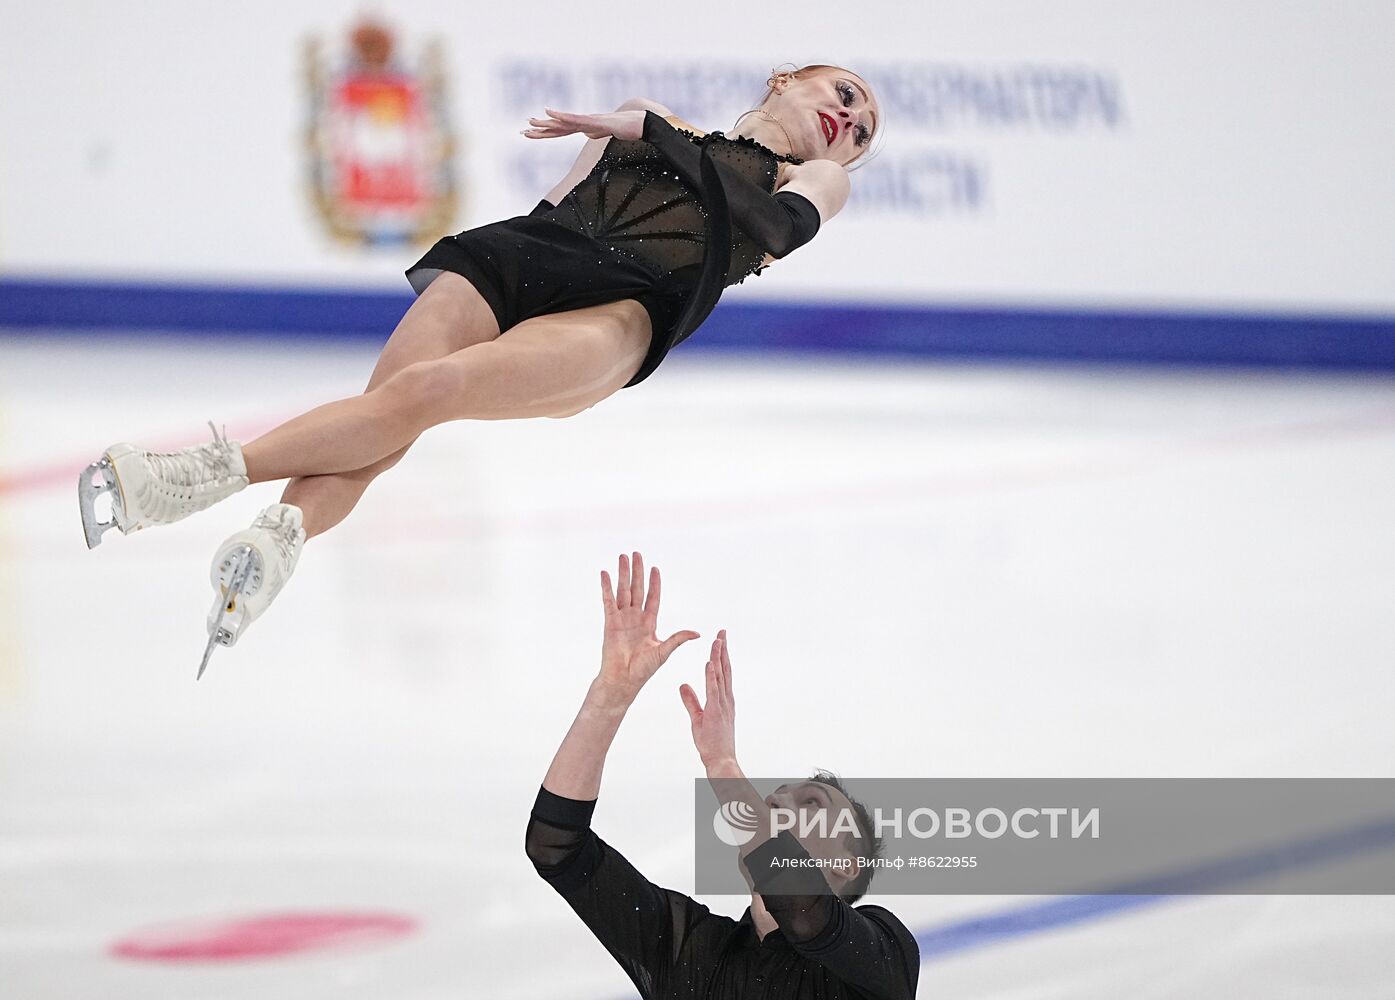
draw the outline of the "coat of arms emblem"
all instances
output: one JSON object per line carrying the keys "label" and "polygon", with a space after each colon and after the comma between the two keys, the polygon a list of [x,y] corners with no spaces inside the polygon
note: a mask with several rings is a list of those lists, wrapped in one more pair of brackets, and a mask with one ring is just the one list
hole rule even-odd
{"label": "coat of arms emblem", "polygon": [[447,118],[441,47],[439,41],[426,42],[414,67],[401,58],[393,33],[377,21],[362,21],[350,31],[348,49],[337,59],[327,58],[318,38],[306,42],[305,63],[310,102],[310,117],[306,136],[313,202],[331,234],[342,241],[361,244],[425,243],[436,240],[455,218],[459,202],[453,167],[455,144]]}

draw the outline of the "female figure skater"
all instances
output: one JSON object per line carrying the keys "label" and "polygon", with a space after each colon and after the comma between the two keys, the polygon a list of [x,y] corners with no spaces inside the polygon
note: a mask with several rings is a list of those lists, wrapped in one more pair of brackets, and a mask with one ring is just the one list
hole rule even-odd
{"label": "female figure skater", "polygon": [[[629,100],[614,112],[587,116],[549,110],[522,133],[537,140],[582,133],[589,139],[569,173],[530,214],[444,238],[406,273],[418,297],[389,338],[363,395],[321,405],[243,446],[215,432],[211,443],[161,455],[118,443],[85,471],[79,482],[80,505],[89,548],[113,525],[124,533],[181,519],[253,483],[289,478],[284,496],[218,549],[211,568],[216,600],[208,621],[210,644],[231,645],[283,588],[298,560],[304,540],[335,526],[349,513],[374,478],[394,465],[424,430],[450,420],[570,416],[650,376],[671,348],[691,334],[709,314],[723,289],[807,242],[847,202],[848,168],[869,149],[878,128],[879,109],[862,77],[839,67],[819,65],[772,73],[761,105],[738,120],[732,135],[701,134],[649,100]],[[96,500],[110,495],[111,518],[99,521]]]}

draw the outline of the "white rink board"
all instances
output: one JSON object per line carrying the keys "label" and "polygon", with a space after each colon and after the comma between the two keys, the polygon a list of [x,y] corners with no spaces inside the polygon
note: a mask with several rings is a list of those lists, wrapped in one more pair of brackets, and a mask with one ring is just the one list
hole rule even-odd
{"label": "white rink board", "polygon": [[[686,19],[633,0],[583,8],[564,3],[490,4],[394,0],[373,6],[398,32],[405,52],[434,36],[444,43],[451,114],[461,151],[454,168],[464,196],[458,229],[526,211],[559,178],[578,143],[536,144],[517,135],[527,113],[566,96],[588,112],[621,97],[652,96],[709,128],[726,129],[757,94],[772,62],[847,63],[884,82],[886,144],[857,179],[860,200],[822,238],[733,295],[883,301],[1070,304],[1375,313],[1395,313],[1395,173],[1388,168],[1395,151],[1395,7],[1386,0],[1312,2],[1085,0],[1048,4],[1022,0],[949,0],[918,6],[897,3],[713,4]],[[339,43],[362,5],[328,0],[222,5],[153,0],[137,5],[60,0],[0,7],[0,276],[398,287],[412,248],[345,249],[328,238],[307,197],[302,44],[310,34]],[[982,89],[1015,80],[1026,111],[1005,124]]]}

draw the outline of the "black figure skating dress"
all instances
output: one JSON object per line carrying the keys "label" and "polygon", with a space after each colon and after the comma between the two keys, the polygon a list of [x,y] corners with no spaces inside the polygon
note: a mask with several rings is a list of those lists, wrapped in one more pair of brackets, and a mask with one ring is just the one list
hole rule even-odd
{"label": "black figure skating dress", "polygon": [[555,206],[542,200],[532,213],[442,238],[406,274],[418,294],[443,270],[467,277],[492,307],[502,332],[530,317],[634,298],[649,312],[653,334],[647,357],[629,385],[635,385],[653,373],[669,350],[696,330],[715,305],[724,288],[760,271],[766,252],[778,258],[812,239],[820,224],[817,209],[805,198],[792,192],[773,193],[779,162],[800,163],[797,158],[779,155],[752,139],[681,132],[653,112],[647,112],[641,141],[610,140],[594,169]]}

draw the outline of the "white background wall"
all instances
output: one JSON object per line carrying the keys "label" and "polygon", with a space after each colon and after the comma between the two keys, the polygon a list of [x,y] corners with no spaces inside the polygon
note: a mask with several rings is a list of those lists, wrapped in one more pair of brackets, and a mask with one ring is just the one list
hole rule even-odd
{"label": "white background wall", "polygon": [[[533,143],[518,135],[531,94],[509,84],[511,70],[550,62],[585,111],[610,94],[601,74],[614,66],[653,82],[652,96],[709,128],[728,128],[776,62],[841,61],[883,81],[888,133],[881,153],[854,179],[861,198],[829,234],[738,295],[954,302],[1127,305],[1395,314],[1395,59],[1395,6],[1387,0],[1342,0],[1341,4],[1240,0],[943,0],[923,8],[897,3],[714,4],[675,6],[612,0],[604,4],[469,4],[428,0],[363,5],[332,0],[227,4],[146,0],[139,4],[57,0],[0,7],[0,274],[397,287],[414,248],[355,249],[334,244],[307,198],[302,43],[313,33],[335,46],[365,8],[388,19],[408,55],[431,35],[444,42],[464,199],[459,229],[528,210],[564,168],[579,140]],[[1041,118],[1010,125],[983,121],[975,108],[914,90],[954,76],[980,81],[1029,71],[1074,74],[1109,87],[1118,114],[1111,122],[1090,114],[1064,124]],[[980,192],[971,205],[947,196],[948,178],[934,164],[972,171]],[[693,90],[683,74],[704,67],[732,85]]]}

